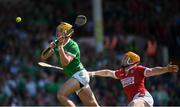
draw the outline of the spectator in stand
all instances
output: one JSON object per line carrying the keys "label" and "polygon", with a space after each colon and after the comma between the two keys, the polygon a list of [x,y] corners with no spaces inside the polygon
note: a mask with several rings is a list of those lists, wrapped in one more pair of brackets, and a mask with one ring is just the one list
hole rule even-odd
{"label": "spectator in stand", "polygon": [[156,61],[157,53],[157,47],[158,49],[156,40],[153,36],[152,38],[148,39],[147,44],[145,55],[145,59],[144,64],[145,62],[146,66],[150,66],[151,67],[155,65],[156,65],[157,59]]}

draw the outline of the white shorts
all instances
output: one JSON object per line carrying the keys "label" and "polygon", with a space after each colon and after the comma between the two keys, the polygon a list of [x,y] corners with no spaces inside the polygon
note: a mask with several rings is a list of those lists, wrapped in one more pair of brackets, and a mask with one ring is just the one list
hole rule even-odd
{"label": "white shorts", "polygon": [[[141,93],[137,93],[133,98],[133,100],[138,99],[142,99],[147,102],[150,106],[153,106],[154,102],[153,98],[149,92],[147,91],[145,91],[145,96],[141,97],[138,95]],[[130,101],[129,105],[131,103]]]}
{"label": "white shorts", "polygon": [[82,84],[85,85],[83,87],[76,91],[77,96],[78,94],[82,89],[82,88],[86,88],[89,87],[90,78],[88,73],[84,68],[83,70],[76,72],[72,77],[76,79]]}

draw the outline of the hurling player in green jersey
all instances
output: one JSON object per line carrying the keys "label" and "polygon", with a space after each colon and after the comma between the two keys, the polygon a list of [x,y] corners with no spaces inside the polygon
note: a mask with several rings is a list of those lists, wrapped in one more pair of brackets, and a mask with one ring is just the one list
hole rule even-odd
{"label": "hurling player in green jersey", "polygon": [[79,97],[84,105],[89,106],[98,106],[98,104],[94,95],[90,87],[89,88],[89,83],[90,79],[88,73],[84,67],[83,66],[80,60],[80,52],[78,44],[70,38],[72,36],[72,32],[67,38],[67,34],[66,37],[64,34],[73,27],[69,24],[65,22],[61,22],[57,27],[57,33],[58,43],[51,42],[48,48],[50,48],[49,49],[48,53],[46,48],[42,53],[41,57],[44,61],[45,60],[54,54],[56,55],[58,59],[58,63],[60,67],[62,67],[64,72],[69,78],[59,90],[57,97],[61,104],[67,106],[75,106],[75,105],[69,98],[68,100],[68,95],[75,92]]}

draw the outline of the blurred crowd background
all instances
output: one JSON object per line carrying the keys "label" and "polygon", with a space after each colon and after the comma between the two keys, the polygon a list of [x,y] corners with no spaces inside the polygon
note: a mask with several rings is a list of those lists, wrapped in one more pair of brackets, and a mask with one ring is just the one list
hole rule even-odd
{"label": "blurred crowd background", "polygon": [[[11,106],[20,105],[51,105],[55,106],[61,104],[57,101],[56,94],[58,90],[67,79],[66,75],[64,73],[54,69],[42,68],[37,65],[42,50],[47,47],[48,43],[55,39],[55,29],[60,21],[66,21],[73,24],[74,18],[79,14],[83,14],[87,16],[88,20],[87,24],[83,27],[78,29],[72,38],[77,41],[81,50],[81,61],[88,70],[94,70],[107,68],[112,69],[119,69],[122,55],[129,50],[138,53],[141,57],[141,64],[148,67],[159,66],[165,66],[169,61],[173,61],[174,64],[180,65],[180,0],[103,0],[103,16],[104,38],[104,48],[103,52],[96,53],[95,48],[95,43],[93,29],[94,26],[92,14],[92,0],[0,0],[0,80],[0,105],[6,105]],[[152,95],[157,106],[180,105],[180,73],[169,73],[161,76],[151,77],[146,79],[146,86],[148,90]],[[128,103],[121,86],[120,81],[109,78],[103,78],[97,77],[91,79],[90,85],[100,105],[105,106],[124,106]],[[73,94],[69,96],[78,106],[82,105],[76,94]],[[54,57],[48,60],[50,64],[57,65],[56,58]],[[18,16],[22,17],[22,23],[16,23],[14,19]]]}

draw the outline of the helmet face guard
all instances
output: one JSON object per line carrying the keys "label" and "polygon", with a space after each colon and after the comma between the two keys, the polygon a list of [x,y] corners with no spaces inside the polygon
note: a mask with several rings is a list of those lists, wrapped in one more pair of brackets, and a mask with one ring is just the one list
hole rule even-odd
{"label": "helmet face guard", "polygon": [[138,64],[140,62],[140,58],[139,55],[136,54],[130,51],[131,52],[127,52],[123,57],[121,61],[121,66],[123,67],[127,67],[131,66],[135,64]]}

